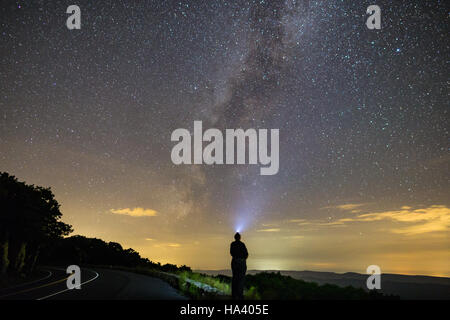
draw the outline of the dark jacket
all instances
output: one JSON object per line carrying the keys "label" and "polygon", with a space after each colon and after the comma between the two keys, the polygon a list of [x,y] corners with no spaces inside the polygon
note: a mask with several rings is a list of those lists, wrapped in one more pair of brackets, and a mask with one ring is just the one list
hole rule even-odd
{"label": "dark jacket", "polygon": [[237,241],[232,242],[230,246],[230,253],[233,258],[246,259],[248,258],[248,252],[246,247],[244,243],[240,241],[236,240]]}

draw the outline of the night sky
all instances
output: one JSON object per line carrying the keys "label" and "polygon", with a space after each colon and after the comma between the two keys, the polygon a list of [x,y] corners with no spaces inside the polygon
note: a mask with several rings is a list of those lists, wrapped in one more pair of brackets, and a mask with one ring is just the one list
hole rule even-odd
{"label": "night sky", "polygon": [[[236,228],[242,229],[243,240],[249,249],[248,269],[270,269],[352,271],[364,273],[368,265],[377,264],[385,272],[450,276],[449,119],[448,110],[449,4],[444,1],[163,1],[120,1],[2,1],[0,40],[0,171],[5,171],[28,183],[51,187],[61,205],[64,221],[73,225],[75,233],[120,243],[155,261],[185,264],[198,269],[229,269],[228,247]],[[280,167],[277,175],[260,176],[260,165],[173,165],[171,133],[179,127],[192,131],[194,120],[202,120],[204,128],[280,129]],[[66,29],[66,8],[73,3],[81,8],[81,30]],[[373,3],[381,7],[381,30],[368,30],[366,8]]]}

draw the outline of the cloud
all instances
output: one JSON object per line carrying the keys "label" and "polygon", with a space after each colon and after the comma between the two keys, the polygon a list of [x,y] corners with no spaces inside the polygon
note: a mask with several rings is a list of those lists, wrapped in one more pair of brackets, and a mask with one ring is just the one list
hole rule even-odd
{"label": "cloud", "polygon": [[135,217],[154,216],[156,216],[158,212],[152,209],[146,209],[139,207],[137,207],[132,209],[128,208],[120,209],[111,209],[110,212],[117,214],[127,215]]}
{"label": "cloud", "polygon": [[[450,231],[450,208],[443,205],[433,205],[426,208],[416,209],[410,206],[401,206],[399,210],[392,210],[376,212],[370,212],[360,213],[364,210],[356,210],[355,208],[364,206],[366,204],[344,204],[331,207],[327,207],[321,208],[335,208],[346,211],[352,214],[351,216],[334,220],[329,219],[327,220],[321,219],[311,220],[293,219],[287,221],[301,226],[328,227],[344,227],[354,223],[392,222],[387,227],[390,232],[398,234],[409,235],[415,235],[434,232],[446,232]],[[395,222],[395,227],[392,226]]]}
{"label": "cloud", "polygon": [[282,237],[285,239],[302,239],[305,237],[302,235],[290,235],[292,236],[288,236]]}
{"label": "cloud", "polygon": [[294,223],[299,226],[324,226],[343,225],[343,222],[337,221],[326,221],[318,219],[309,220],[303,219],[292,219],[287,221],[290,223]]}
{"label": "cloud", "polygon": [[361,222],[372,222],[376,221],[389,220],[407,224],[409,224],[403,227],[390,229],[391,232],[400,234],[411,235],[443,231],[450,231],[450,208],[442,205],[433,205],[429,207],[420,209],[414,209],[408,206],[404,206],[399,210],[360,214],[356,217],[339,219],[336,223]]}
{"label": "cloud", "polygon": [[145,240],[149,241],[153,241],[155,239],[149,238],[145,238]]}
{"label": "cloud", "polygon": [[332,267],[336,266],[336,263],[330,262],[311,262],[313,263],[309,263],[308,265],[316,267]]}
{"label": "cloud", "polygon": [[279,223],[262,223],[261,225],[263,229],[268,229],[277,228],[279,227]]}
{"label": "cloud", "polygon": [[181,247],[181,244],[177,243],[158,243],[160,244],[155,244],[152,246],[159,248],[166,248],[168,247],[173,248],[177,248]]}
{"label": "cloud", "polygon": [[167,246],[172,247],[179,247],[182,245],[178,243],[170,243],[168,244],[167,245]]}
{"label": "cloud", "polygon": [[256,230],[259,232],[278,232],[281,230],[278,228],[268,228],[266,229],[262,229]]}
{"label": "cloud", "polygon": [[348,203],[350,204],[346,204],[331,206],[324,207],[321,209],[337,209],[346,211],[350,211],[352,210],[356,211],[355,209],[359,208],[365,205],[364,203],[358,203],[360,204],[352,203]]}
{"label": "cloud", "polygon": [[306,222],[306,219],[291,219],[289,220],[288,221],[288,222],[293,223],[299,223]]}

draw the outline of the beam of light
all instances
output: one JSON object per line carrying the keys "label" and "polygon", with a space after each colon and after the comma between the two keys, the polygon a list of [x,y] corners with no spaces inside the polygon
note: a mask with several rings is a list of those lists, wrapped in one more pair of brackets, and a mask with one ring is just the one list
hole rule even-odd
{"label": "beam of light", "polygon": [[258,214],[258,212],[255,207],[250,208],[246,207],[248,208],[236,210],[236,213],[233,218],[234,219],[233,223],[234,229],[235,231],[240,233],[247,230],[253,225],[255,225],[255,221]]}
{"label": "beam of light", "polygon": [[[267,196],[264,197],[262,196],[263,192],[256,187],[253,186],[247,189],[246,189],[241,192],[240,199],[237,199],[236,203],[233,209],[233,214],[230,215],[230,222],[235,232],[242,232],[247,231],[253,227],[256,226],[258,218],[263,214],[262,209],[264,207],[265,201]],[[256,183],[256,179],[254,184],[260,185]],[[258,179],[259,177],[255,178]]]}
{"label": "beam of light", "polygon": [[247,212],[242,211],[235,216],[234,227],[235,232],[239,232],[240,233],[246,230],[252,224],[251,221],[253,217],[252,215],[251,215]]}

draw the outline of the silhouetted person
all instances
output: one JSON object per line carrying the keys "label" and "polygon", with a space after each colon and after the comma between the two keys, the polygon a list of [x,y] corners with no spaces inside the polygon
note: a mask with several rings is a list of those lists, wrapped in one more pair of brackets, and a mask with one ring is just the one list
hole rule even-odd
{"label": "silhouetted person", "polygon": [[248,257],[248,252],[246,247],[244,243],[240,241],[241,236],[238,232],[234,235],[235,241],[231,243],[230,248],[230,253],[232,257],[231,267],[232,269],[232,295],[233,299],[243,299],[244,284],[246,269],[247,271],[246,260]]}

